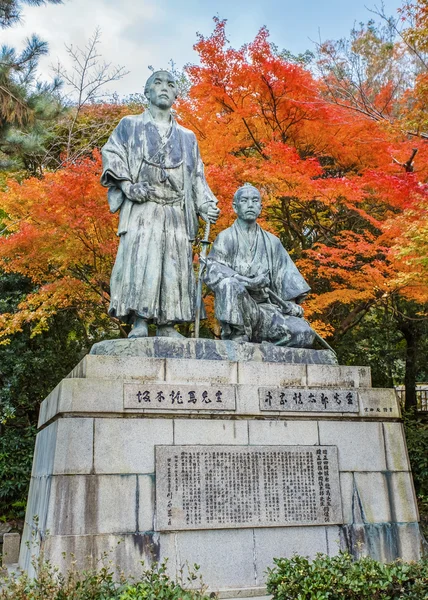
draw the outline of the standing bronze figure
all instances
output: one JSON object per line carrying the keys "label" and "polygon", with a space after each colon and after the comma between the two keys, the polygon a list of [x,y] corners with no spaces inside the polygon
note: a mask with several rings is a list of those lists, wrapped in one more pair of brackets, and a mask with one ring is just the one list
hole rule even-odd
{"label": "standing bronze figure", "polygon": [[192,266],[192,243],[196,236],[199,216],[206,221],[215,222],[218,217],[217,201],[206,182],[203,165],[194,133],[178,124],[170,112],[177,95],[177,86],[173,76],[168,71],[159,71],[152,74],[145,85],[145,94],[149,101],[148,109],[142,114],[123,118],[102,150],[103,164],[102,184],[108,187],[108,200],[112,212],[120,211],[119,229],[120,243],[111,278],[111,300],[109,314],[126,323],[134,323],[129,337],[143,337],[148,335],[148,323],[157,324],[157,336],[180,336],[173,326],[178,323],[192,322],[195,318],[196,302],[195,278]]}

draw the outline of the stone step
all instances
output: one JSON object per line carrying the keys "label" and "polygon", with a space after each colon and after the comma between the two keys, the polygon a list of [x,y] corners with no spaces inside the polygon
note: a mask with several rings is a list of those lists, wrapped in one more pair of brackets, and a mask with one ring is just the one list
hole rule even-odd
{"label": "stone step", "polygon": [[221,600],[271,600],[272,596],[265,595],[266,593],[266,588],[262,587],[258,587],[256,588],[234,589],[227,590],[223,590],[219,592],[218,597]]}
{"label": "stone step", "polygon": [[272,600],[272,596],[261,596],[253,597],[255,596],[250,597],[246,597],[236,596],[228,600]]}

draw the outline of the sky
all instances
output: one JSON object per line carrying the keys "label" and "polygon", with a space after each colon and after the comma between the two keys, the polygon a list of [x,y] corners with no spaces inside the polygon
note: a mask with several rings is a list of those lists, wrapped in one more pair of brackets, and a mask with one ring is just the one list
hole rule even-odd
{"label": "sky", "polygon": [[[198,55],[192,48],[197,39],[197,31],[208,37],[213,29],[213,16],[227,19],[227,36],[233,48],[252,41],[262,25],[267,26],[273,42],[280,48],[286,48],[295,54],[314,49],[314,41],[347,37],[354,24],[366,21],[373,17],[369,10],[381,5],[382,0],[135,0],[65,0],[63,5],[51,5],[24,8],[22,24],[0,32],[0,42],[19,48],[26,36],[36,33],[49,44],[49,56],[42,59],[40,66],[41,75],[47,80],[52,76],[52,66],[59,61],[69,69],[71,64],[64,45],[84,47],[96,28],[101,30],[100,54],[106,62],[125,67],[129,74],[121,80],[113,83],[108,91],[122,96],[143,91],[144,83],[150,74],[149,65],[157,69],[166,68],[171,58],[180,70],[186,63],[198,63]],[[384,0],[385,13],[395,15],[403,0]]]}

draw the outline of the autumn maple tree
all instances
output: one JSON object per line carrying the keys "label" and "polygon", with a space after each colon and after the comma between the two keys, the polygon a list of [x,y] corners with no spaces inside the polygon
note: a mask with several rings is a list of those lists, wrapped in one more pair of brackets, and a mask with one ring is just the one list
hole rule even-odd
{"label": "autumn maple tree", "polygon": [[[403,302],[413,318],[425,319],[428,287],[420,271],[425,259],[419,225],[427,222],[423,212],[427,200],[428,152],[424,136],[410,135],[399,119],[399,109],[408,91],[403,78],[400,97],[394,97],[394,105],[384,110],[385,118],[376,119],[346,102],[333,101],[328,76],[317,78],[300,60],[280,51],[270,43],[268,31],[263,27],[252,43],[236,50],[226,40],[226,22],[216,19],[212,36],[199,36],[196,46],[201,62],[186,69],[188,93],[177,102],[177,118],[197,134],[210,186],[219,199],[222,214],[211,235],[230,225],[234,218],[231,203],[235,188],[247,181],[261,189],[264,205],[262,225],[278,235],[314,289],[304,309],[316,329],[334,344],[352,331],[374,308]],[[108,282],[116,247],[115,218],[108,213],[105,190],[99,185],[100,154],[89,155],[86,134],[99,119],[103,124],[102,135],[106,136],[106,115],[113,114],[111,129],[128,107],[124,106],[95,105],[80,112],[81,123],[73,157],[61,169],[20,183],[11,182],[0,200],[5,212],[6,234],[0,240],[0,266],[4,271],[20,273],[31,280],[35,287],[14,312],[1,315],[3,340],[31,322],[34,333],[48,327],[50,315],[71,309],[90,328],[96,320],[98,331],[107,326]],[[365,89],[370,85],[371,106],[380,109],[387,96],[389,78],[397,74],[384,67],[385,83],[372,75]],[[364,51],[378,43],[371,38],[360,42]],[[207,299],[212,315],[212,297]]]}
{"label": "autumn maple tree", "polygon": [[30,178],[20,183],[10,180],[7,192],[2,194],[1,204],[8,216],[4,220],[6,234],[1,239],[1,264],[3,271],[18,273],[32,282],[35,288],[19,305],[19,310],[13,314],[3,313],[0,317],[2,340],[17,331],[22,330],[24,324],[31,322],[34,334],[49,328],[49,317],[59,311],[74,311],[88,327],[95,323],[100,327],[109,327],[109,320],[106,315],[109,277],[117,244],[116,231],[116,219],[105,208],[105,190],[98,184],[101,165],[100,153],[95,152],[93,156],[59,171],[46,174],[42,179]]}

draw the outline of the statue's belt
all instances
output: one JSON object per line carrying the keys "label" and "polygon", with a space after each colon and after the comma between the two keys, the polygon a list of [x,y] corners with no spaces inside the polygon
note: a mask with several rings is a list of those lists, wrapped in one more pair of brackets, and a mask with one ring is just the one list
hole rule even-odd
{"label": "statue's belt", "polygon": [[180,197],[171,199],[162,199],[154,197],[150,197],[146,202],[153,202],[160,205],[164,206],[183,205],[184,200],[184,196]]}

